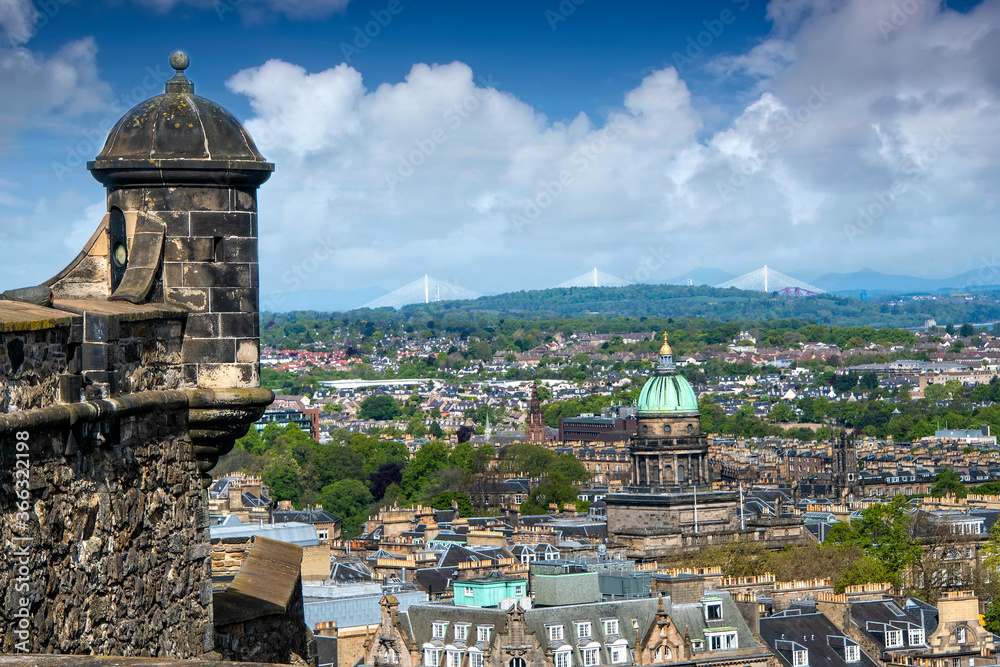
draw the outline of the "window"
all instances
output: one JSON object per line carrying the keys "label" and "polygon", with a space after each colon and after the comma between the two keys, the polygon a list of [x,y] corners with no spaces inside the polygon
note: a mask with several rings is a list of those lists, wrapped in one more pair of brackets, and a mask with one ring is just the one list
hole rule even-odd
{"label": "window", "polygon": [[583,667],[595,667],[600,664],[599,661],[598,647],[591,648],[585,648],[581,650],[581,652],[583,659]]}
{"label": "window", "polygon": [[560,650],[555,652],[554,657],[554,667],[571,667],[571,650]]}
{"label": "window", "polygon": [[489,643],[493,626],[477,626],[477,642]]}
{"label": "window", "polygon": [[705,612],[705,617],[706,621],[721,620],[723,617],[722,602],[719,600],[714,600],[710,601],[706,601],[704,606]]}
{"label": "window", "polygon": [[474,650],[469,650],[470,663],[470,667],[484,667],[484,655],[482,652]]}
{"label": "window", "polygon": [[845,662],[860,662],[860,650],[858,645],[845,645]]}
{"label": "window", "polygon": [[631,621],[633,630],[638,630],[639,628],[639,622],[638,618],[632,618]]}
{"label": "window", "polygon": [[961,644],[963,644],[967,642],[966,635],[966,628],[963,626],[961,626],[956,629],[956,641]]}
{"label": "window", "polygon": [[462,661],[463,652],[458,650],[447,650],[447,667],[461,667]]}
{"label": "window", "polygon": [[468,632],[469,624],[455,624],[455,641],[463,641],[467,640],[468,636]]}
{"label": "window", "polygon": [[591,623],[588,621],[584,622],[574,622],[576,634],[578,638],[591,638]]}
{"label": "window", "polygon": [[738,634],[735,630],[731,632],[706,634],[709,646],[709,650],[715,651],[720,650],[729,650],[738,648]]}
{"label": "window", "polygon": [[439,622],[441,621],[432,623],[432,638],[437,639],[443,639],[445,636],[448,622]]}
{"label": "window", "polygon": [[627,662],[627,645],[614,645],[610,647],[610,659],[612,664],[619,664]]}
{"label": "window", "polygon": [[604,633],[606,636],[611,635],[617,636],[619,633],[619,623],[618,619],[605,619],[602,621],[603,625]]}
{"label": "window", "polygon": [[523,586],[516,586],[515,589],[515,596],[519,597],[524,595],[524,590]]}
{"label": "window", "polygon": [[793,650],[793,667],[808,667],[808,650]]}
{"label": "window", "polygon": [[549,642],[556,641],[562,641],[564,637],[564,631],[563,633],[564,625],[551,625],[547,627]]}
{"label": "window", "polygon": [[442,649],[436,648],[426,648],[424,651],[424,663],[425,667],[437,667],[439,663],[442,651]]}
{"label": "window", "polygon": [[885,644],[887,648],[896,648],[903,646],[902,630],[889,630],[887,629],[885,633]]}
{"label": "window", "polygon": [[919,645],[924,643],[924,630],[911,628],[908,633],[908,641],[910,645]]}

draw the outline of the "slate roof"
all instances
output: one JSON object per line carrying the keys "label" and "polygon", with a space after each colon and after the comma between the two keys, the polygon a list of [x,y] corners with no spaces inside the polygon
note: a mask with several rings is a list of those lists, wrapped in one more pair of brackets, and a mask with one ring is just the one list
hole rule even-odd
{"label": "slate roof", "polygon": [[[311,509],[306,510],[275,510],[273,513],[273,520],[275,524],[291,522],[296,522],[309,524],[330,523],[341,523],[341,517],[325,510]],[[244,493],[244,499],[249,494]]]}
{"label": "slate roof", "polygon": [[902,630],[902,637],[903,645],[893,648],[894,652],[915,649],[927,650],[926,643],[911,644],[908,629],[922,627],[919,618],[914,618],[893,601],[880,601],[857,602],[851,605],[850,612],[853,622],[882,648],[886,648],[885,634],[887,630]]}
{"label": "slate roof", "polygon": [[845,659],[845,655],[843,647],[845,643],[856,644],[853,640],[846,639],[835,625],[824,615],[820,613],[778,615],[760,619],[759,628],[760,636],[782,663],[787,667],[793,667],[792,656],[788,646],[782,642],[794,642],[809,651],[807,665],[821,667],[880,667],[877,663],[863,651],[860,652],[860,661],[848,663]]}

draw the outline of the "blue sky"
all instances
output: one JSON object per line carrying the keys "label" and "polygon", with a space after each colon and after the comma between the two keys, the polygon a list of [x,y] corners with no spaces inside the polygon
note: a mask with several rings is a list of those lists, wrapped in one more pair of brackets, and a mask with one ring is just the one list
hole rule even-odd
{"label": "blue sky", "polygon": [[765,263],[808,280],[828,271],[875,270],[937,277],[972,269],[995,270],[997,177],[1000,2],[941,2],[933,0],[714,0],[699,2],[331,0],[0,0],[0,84],[5,92],[0,105],[0,287],[17,287],[45,280],[68,262],[101,219],[104,193],[79,162],[99,152],[107,126],[130,106],[161,91],[167,56],[176,47],[188,51],[197,93],[221,103],[244,121],[278,171],[261,190],[261,276],[264,295],[307,289],[394,288],[427,273],[482,292],[548,287],[594,267],[637,282],[660,282],[702,265],[741,274]]}

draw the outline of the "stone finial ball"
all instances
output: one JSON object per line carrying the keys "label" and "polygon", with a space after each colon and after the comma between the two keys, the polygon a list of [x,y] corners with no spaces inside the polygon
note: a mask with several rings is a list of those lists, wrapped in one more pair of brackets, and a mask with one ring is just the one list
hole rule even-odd
{"label": "stone finial ball", "polygon": [[169,58],[169,65],[176,70],[181,71],[185,70],[189,65],[189,57],[184,51],[178,50],[172,53]]}

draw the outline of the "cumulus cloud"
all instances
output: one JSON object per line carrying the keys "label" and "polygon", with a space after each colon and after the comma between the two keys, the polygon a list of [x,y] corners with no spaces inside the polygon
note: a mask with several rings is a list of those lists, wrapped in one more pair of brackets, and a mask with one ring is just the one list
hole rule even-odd
{"label": "cumulus cloud", "polygon": [[70,42],[48,57],[25,48],[0,49],[0,89],[18,92],[0,97],[0,115],[5,121],[0,127],[0,149],[9,149],[18,134],[28,126],[52,125],[68,117],[77,117],[81,114],[106,111],[112,108],[110,86],[100,78],[96,64],[97,46],[92,37]]}
{"label": "cumulus cloud", "polygon": [[35,34],[35,24],[40,15],[31,0],[0,0],[0,26],[7,45],[14,46],[24,44]]}
{"label": "cumulus cloud", "polygon": [[[752,99],[724,128],[707,137],[687,86],[672,67],[653,72],[634,90],[624,91],[621,106],[602,120],[581,114],[567,122],[554,122],[461,64],[415,65],[403,82],[367,88],[360,73],[345,64],[315,73],[277,59],[232,77],[229,88],[248,97],[255,114],[247,126],[278,171],[261,192],[262,275],[264,291],[378,285],[391,288],[426,272],[484,291],[552,285],[601,261],[600,269],[641,280],[661,281],[700,265],[743,271],[766,263],[790,270],[822,266],[828,270],[874,269],[918,273],[931,264],[938,274],[975,268],[978,258],[969,254],[940,255],[942,234],[991,243],[1000,240],[987,221],[995,205],[997,174],[996,96],[999,7],[992,3],[962,15],[928,1],[910,14],[892,17],[892,2],[776,0],[768,7],[775,33],[747,54],[720,58],[709,66],[721,77],[746,73]],[[320,241],[334,249],[322,263],[313,256]]]}

